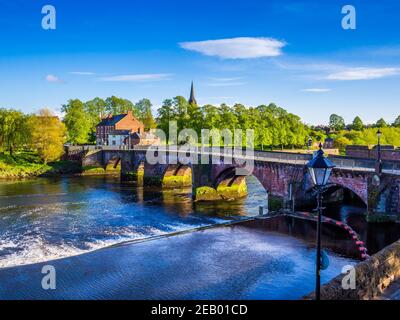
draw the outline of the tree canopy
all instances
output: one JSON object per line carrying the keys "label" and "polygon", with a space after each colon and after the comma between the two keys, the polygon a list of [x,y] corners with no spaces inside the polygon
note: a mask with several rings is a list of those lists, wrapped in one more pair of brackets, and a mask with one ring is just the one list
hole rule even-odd
{"label": "tree canopy", "polygon": [[343,130],[345,127],[345,123],[344,119],[340,116],[336,114],[332,114],[330,117],[329,122],[329,126],[332,130],[336,131]]}

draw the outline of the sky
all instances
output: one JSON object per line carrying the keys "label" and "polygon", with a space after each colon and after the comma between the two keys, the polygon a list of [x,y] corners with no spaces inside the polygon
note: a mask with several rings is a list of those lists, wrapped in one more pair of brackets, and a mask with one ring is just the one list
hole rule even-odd
{"label": "sky", "polygon": [[[299,0],[295,1],[275,0],[92,0],[0,0],[0,107],[13,108],[29,113],[44,107],[60,112],[61,105],[74,97],[85,101],[98,97],[119,96],[135,102],[142,98],[150,98],[155,112],[165,99],[180,95],[189,97],[190,81],[194,81],[198,104],[240,103],[250,106],[274,103],[299,116],[308,124],[326,124],[332,112],[341,115],[349,123],[358,115],[368,124],[382,117],[391,123],[400,113],[400,0],[371,1],[367,0],[327,1]],[[342,7],[350,3],[356,10],[356,29],[345,30],[342,26]],[[42,29],[42,8],[51,4],[56,10],[56,30]]]}

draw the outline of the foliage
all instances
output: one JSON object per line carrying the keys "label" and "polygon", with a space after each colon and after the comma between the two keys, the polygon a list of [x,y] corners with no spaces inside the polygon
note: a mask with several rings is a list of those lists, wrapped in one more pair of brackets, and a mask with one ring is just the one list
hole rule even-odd
{"label": "foliage", "polygon": [[30,125],[32,126],[31,139],[31,148],[36,150],[39,155],[44,162],[54,161],[60,158],[64,151],[63,146],[65,141],[66,129],[63,123],[47,109],[41,109],[37,115],[33,115],[30,119]]}
{"label": "foliage", "polygon": [[67,104],[62,105],[62,110],[65,114],[63,121],[67,127],[68,133],[68,141],[74,144],[86,144],[89,140],[89,135],[91,131],[91,122],[87,115],[83,102],[78,99],[70,99]]}
{"label": "foliage", "polygon": [[9,151],[11,156],[15,150],[19,150],[29,142],[30,134],[29,121],[29,117],[23,114],[22,112],[10,109],[0,109],[0,151]]}
{"label": "foliage", "polygon": [[[255,146],[262,149],[267,146],[292,147],[304,147],[309,135],[309,130],[301,121],[299,117],[288,112],[274,104],[257,106],[249,108],[241,104],[236,104],[231,107],[225,104],[219,106],[207,105],[200,107],[195,104],[190,104],[182,97],[176,97],[173,99],[165,100],[163,104],[158,110],[158,127],[168,134],[168,123],[173,120],[177,121],[178,131],[187,128],[194,129],[200,138],[201,129],[228,129],[232,132],[236,129],[242,129],[244,133],[248,129],[253,129],[255,138]],[[243,136],[243,145],[245,141],[245,136]]]}
{"label": "foliage", "polygon": [[394,127],[399,127],[400,129],[400,114],[395,120],[393,124]]}
{"label": "foliage", "polygon": [[152,108],[152,104],[150,100],[148,99],[141,99],[135,104],[135,108],[136,108],[139,120],[143,122],[145,129],[148,130],[153,129],[157,127],[157,124],[153,116],[151,108]]}
{"label": "foliage", "polygon": [[68,161],[60,161],[45,163],[42,160],[36,153],[30,152],[16,152],[12,155],[8,154],[0,154],[0,178],[22,178],[42,175],[46,175],[70,173],[75,173],[80,171],[80,167],[79,164]]}
{"label": "foliage", "polygon": [[130,100],[125,99],[114,96],[112,96],[105,99],[105,111],[109,114],[117,115],[118,114],[126,114],[128,110],[129,111],[132,111],[135,116],[138,116],[135,106]]}
{"label": "foliage", "polygon": [[384,128],[388,126],[386,122],[383,118],[382,118],[378,120],[376,124],[376,127],[380,128]]}
{"label": "foliage", "polygon": [[[335,146],[339,148],[342,151],[344,151],[346,145],[363,145],[372,146],[377,144],[377,128],[364,128],[362,131],[350,130],[351,131],[343,130],[330,136],[334,139]],[[400,128],[396,127],[385,127],[380,129],[382,133],[381,142],[383,145],[387,145],[400,146]]]}
{"label": "foliage", "polygon": [[341,116],[334,114],[333,113],[330,117],[329,122],[329,126],[332,130],[337,131],[343,130],[345,126],[345,124],[344,120]]}
{"label": "foliage", "polygon": [[354,118],[351,128],[352,130],[361,131],[364,127],[364,125],[360,117],[358,116]]}

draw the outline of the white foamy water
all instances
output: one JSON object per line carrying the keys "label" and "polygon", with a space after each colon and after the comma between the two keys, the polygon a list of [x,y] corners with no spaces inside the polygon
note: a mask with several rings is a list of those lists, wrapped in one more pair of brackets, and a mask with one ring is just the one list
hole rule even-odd
{"label": "white foamy water", "polygon": [[124,242],[225,222],[238,212],[243,215],[244,206],[240,203],[232,203],[216,208],[209,204],[194,204],[180,194],[172,203],[163,201],[162,193],[137,194],[134,185],[122,185],[119,181],[102,179],[63,179],[59,181],[40,180],[30,184],[19,183],[0,185],[0,268],[43,262],[82,254]]}

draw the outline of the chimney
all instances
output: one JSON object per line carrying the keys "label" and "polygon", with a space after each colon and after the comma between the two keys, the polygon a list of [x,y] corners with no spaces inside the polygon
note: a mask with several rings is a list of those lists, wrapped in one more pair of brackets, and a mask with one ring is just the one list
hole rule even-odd
{"label": "chimney", "polygon": [[132,116],[132,110],[128,110],[127,113],[128,116],[132,118],[133,114]]}

